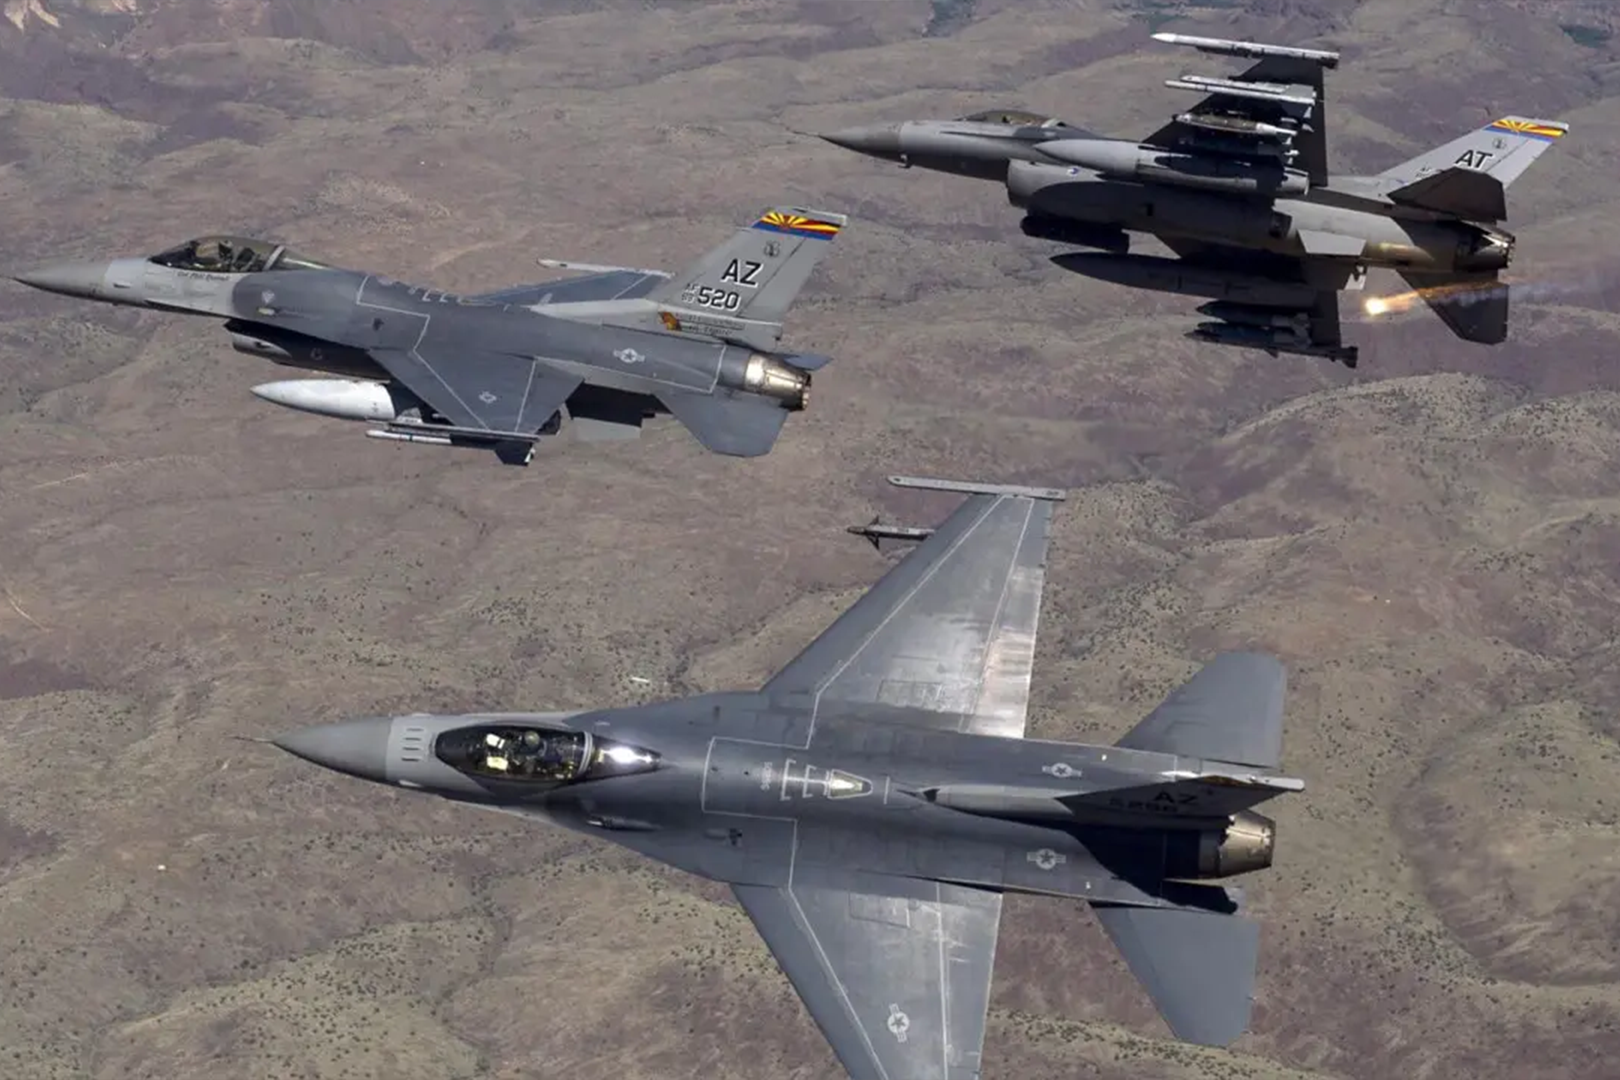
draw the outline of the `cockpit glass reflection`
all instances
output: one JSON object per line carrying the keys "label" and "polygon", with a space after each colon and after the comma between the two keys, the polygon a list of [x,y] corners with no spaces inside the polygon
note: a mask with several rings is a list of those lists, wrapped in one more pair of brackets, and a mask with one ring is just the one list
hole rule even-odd
{"label": "cockpit glass reflection", "polygon": [[210,236],[189,240],[185,244],[150,257],[152,263],[170,268],[220,274],[244,274],[275,270],[316,269],[326,268],[324,264],[300,255],[285,246],[271,242],[235,236]]}
{"label": "cockpit glass reflection", "polygon": [[472,776],[541,785],[554,785],[647,771],[658,767],[658,756],[643,749],[592,736],[589,732],[564,731],[520,724],[499,724],[462,728],[439,736],[435,744],[435,755],[446,764]]}
{"label": "cockpit glass reflection", "polygon": [[1070,126],[1061,120],[1047,117],[1023,110],[1007,109],[995,109],[980,112],[959,118],[961,122],[995,123],[1020,127],[1046,127],[1065,128]]}

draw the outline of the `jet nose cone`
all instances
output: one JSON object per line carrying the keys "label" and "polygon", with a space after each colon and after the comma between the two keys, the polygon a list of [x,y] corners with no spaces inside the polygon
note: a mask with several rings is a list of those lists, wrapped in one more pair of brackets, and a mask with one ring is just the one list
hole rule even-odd
{"label": "jet nose cone", "polygon": [[285,734],[272,740],[277,747],[317,765],[367,780],[386,781],[387,752],[392,723],[391,717],[374,717],[314,726]]}
{"label": "jet nose cone", "polygon": [[820,138],[842,148],[873,156],[890,159],[898,158],[901,153],[899,124],[887,124],[852,127],[829,133],[821,134]]}
{"label": "jet nose cone", "polygon": [[75,297],[95,299],[101,298],[108,267],[108,263],[66,263],[41,268],[16,275],[15,280],[22,284],[45,291]]}

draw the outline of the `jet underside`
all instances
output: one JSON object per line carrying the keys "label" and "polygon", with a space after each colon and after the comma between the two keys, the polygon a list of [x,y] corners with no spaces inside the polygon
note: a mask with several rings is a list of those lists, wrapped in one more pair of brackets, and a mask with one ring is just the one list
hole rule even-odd
{"label": "jet underside", "polygon": [[1248,1024],[1259,927],[1241,915],[1241,894],[1218,882],[1271,865],[1275,826],[1252,808],[1304,785],[1274,774],[1281,746],[1283,674],[1276,660],[1253,653],[1217,656],[1111,747],[1023,739],[1052,505],[1061,491],[895,477],[901,486],[966,492],[969,498],[938,528],[863,525],[861,536],[919,542],[871,590],[759,689],[582,713],[383,717],[308,728],[276,740],[284,749],[340,772],[555,823],[614,842],[691,873],[727,882],[852,1077],[967,1080],[978,1075],[1003,892],[1016,891],[1085,901],[1178,1037],[1215,1046],[1228,1044]]}
{"label": "jet underside", "polygon": [[[528,805],[528,811],[562,825],[606,838],[701,876],[733,884],[786,887],[791,874],[813,872],[819,881],[875,895],[905,898],[918,896],[918,882],[937,882],[1147,906],[1191,906],[1231,912],[1236,906],[1223,888],[1197,884],[1200,832],[1221,832],[1242,801],[1221,786],[1184,787],[1167,799],[1146,778],[1200,763],[1106,747],[1026,742],[941,732],[908,724],[902,710],[879,719],[855,711],[841,720],[821,720],[808,744],[799,738],[809,725],[757,698],[740,697],[665,707],[650,715],[635,712],[576,718],[579,725],[658,750],[666,772],[658,777],[627,777],[587,789],[563,788]],[[669,735],[672,725],[700,726],[699,719],[729,732],[676,747]],[[968,811],[948,807],[957,793],[981,797]],[[677,819],[667,808],[695,803],[695,813]],[[1164,834],[1150,844],[1144,830]]]}

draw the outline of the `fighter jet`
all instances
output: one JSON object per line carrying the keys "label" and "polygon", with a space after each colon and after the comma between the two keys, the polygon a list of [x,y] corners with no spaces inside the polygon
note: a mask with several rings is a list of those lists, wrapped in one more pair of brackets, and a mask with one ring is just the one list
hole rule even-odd
{"label": "fighter jet", "polygon": [[[1342,342],[1337,292],[1363,289],[1368,267],[1394,268],[1461,339],[1495,345],[1507,335],[1508,289],[1498,281],[1513,253],[1516,239],[1504,229],[1506,188],[1569,129],[1566,123],[1507,116],[1373,176],[1329,175],[1323,70],[1338,67],[1338,52],[1157,32],[1156,41],[1258,61],[1237,75],[1219,77],[1185,74],[1165,85],[1206,96],[1143,140],[1105,137],[1056,119],[1016,109],[989,110],[951,121],[920,121],[852,128],[820,136],[835,145],[902,164],[1005,183],[1010,203],[1024,212],[1024,234],[1099,251],[1060,254],[1052,261],[1071,272],[1132,286],[1212,299],[1197,310],[1211,318],[1188,333],[1196,338],[1279,353],[1322,356],[1356,367],[1357,348]],[[1148,233],[1170,248],[1179,259],[1128,253],[1132,233]],[[1390,309],[1390,304],[1368,300],[1369,315]]]}
{"label": "fighter jet", "polygon": [[1085,901],[1179,1039],[1225,1046],[1249,1024],[1259,925],[1241,916],[1242,892],[1214,882],[1272,864],[1276,826],[1252,808],[1305,785],[1279,774],[1285,671],[1272,656],[1239,652],[1217,656],[1112,746],[1024,739],[1052,508],[1062,491],[891,476],[899,487],[967,493],[967,499],[937,528],[878,526],[881,538],[921,537],[917,545],[800,654],[758,689],[574,712],[380,716],[309,727],[272,740],[296,756],[355,777],[516,814],[604,839],[704,878],[728,883],[848,1073],[859,1080],[967,1080],[978,1077],[1003,894],[1011,892]]}
{"label": "fighter jet", "polygon": [[318,262],[273,242],[214,235],[147,257],[49,267],[17,276],[27,286],[75,297],[222,319],[235,350],[285,365],[348,377],[278,381],[252,388],[258,397],[295,410],[378,424],[367,436],[403,442],[488,448],[505,464],[529,465],[538,439],[559,432],[565,410],[576,437],[589,441],[636,438],[646,417],[671,413],[710,451],[749,458],[770,452],[789,413],[805,408],[813,376],[830,357],[777,351],[784,315],[848,218],[839,214],[783,206],[769,210],[681,273],[539,260],[542,265],[588,272],[560,280],[466,297]]}

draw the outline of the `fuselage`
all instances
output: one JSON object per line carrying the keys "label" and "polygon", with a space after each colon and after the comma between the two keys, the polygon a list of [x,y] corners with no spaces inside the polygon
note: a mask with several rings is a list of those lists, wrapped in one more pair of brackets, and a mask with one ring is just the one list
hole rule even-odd
{"label": "fuselage", "polygon": [[238,350],[286,365],[353,377],[385,379],[388,374],[368,356],[373,349],[473,348],[521,357],[536,357],[589,374],[591,383],[634,392],[650,382],[709,392],[730,373],[739,387],[750,350],[691,335],[601,323],[606,317],[633,313],[627,305],[572,305],[553,314],[542,308],[468,299],[452,292],[399,282],[379,275],[338,268],[276,270],[238,275],[161,267],[139,258],[110,264],[103,299],[146,306],[178,313],[223,318]]}
{"label": "fuselage", "polygon": [[903,165],[1005,183],[1010,201],[1030,216],[1246,248],[1288,256],[1342,260],[1360,265],[1431,271],[1486,271],[1503,269],[1511,256],[1514,238],[1503,231],[1396,205],[1383,197],[1380,183],[1351,177],[1338,184],[1312,187],[1294,170],[1260,161],[1243,167],[1228,159],[1102,137],[1054,120],[1037,121],[1025,114],[1007,113],[1002,120],[919,121],[857,129],[825,136],[836,144]]}
{"label": "fuselage", "polygon": [[[468,352],[543,360],[551,370],[584,379],[569,405],[611,394],[645,416],[668,411],[662,396],[672,392],[706,395],[733,390],[773,397],[789,409],[803,408],[808,379],[776,358],[741,345],[664,326],[658,306],[646,299],[569,301],[568,282],[557,284],[557,303],[543,287],[533,303],[521,304],[474,298],[290,256],[282,261],[278,247],[263,270],[265,244],[256,253],[244,243],[241,250],[257,259],[244,270],[218,271],[187,264],[175,254],[52,267],[22,279],[42,289],[105,302],[223,320],[235,350],[290,367],[360,379],[397,383],[372,355],[377,350],[413,353],[438,364]],[[425,422],[433,411],[398,386],[372,394],[377,414],[365,408],[332,411],[352,419],[389,420],[410,414]],[[306,404],[290,399],[280,403],[322,411],[327,407],[313,399],[322,384],[283,384],[299,390]],[[337,388],[352,396],[363,391]]]}
{"label": "fuselage", "polygon": [[1077,167],[1013,162],[1006,178],[1009,202],[1029,214],[1119,228],[1128,231],[1228,245],[1287,256],[1336,259],[1368,266],[1431,271],[1500,270],[1509,262],[1514,238],[1503,232],[1463,222],[1396,216],[1310,197],[1266,199],[1185,189],[1163,184],[1110,180]]}
{"label": "fuselage", "polygon": [[[997,889],[1152,904],[1164,879],[1219,876],[1198,868],[1229,822],[1143,791],[1202,770],[1204,762],[1129,749],[972,735],[925,725],[907,710],[822,704],[815,712],[750,694],[722,694],[633,708],[571,714],[378,717],[373,741],[388,750],[355,768],[324,758],[317,748],[288,746],[313,760],[372,779],[527,816],[613,841],[704,877],[734,883],[784,886],[796,869],[870,892],[892,890],[894,881],[945,881]],[[608,763],[558,780],[555,774],[524,772],[523,741],[532,732],[564,732],[566,754]],[[965,792],[994,811],[973,813],[948,805],[950,792]],[[1069,812],[1056,799],[1089,797]],[[1018,810],[1033,803],[1051,807],[1046,812]]]}

